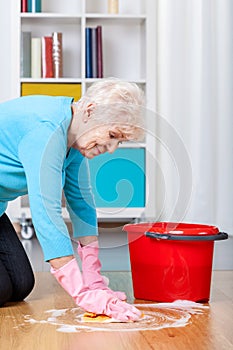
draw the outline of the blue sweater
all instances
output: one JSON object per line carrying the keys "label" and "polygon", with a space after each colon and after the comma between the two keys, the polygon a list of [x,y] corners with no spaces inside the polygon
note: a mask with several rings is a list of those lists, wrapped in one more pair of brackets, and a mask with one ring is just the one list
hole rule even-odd
{"label": "blue sweater", "polygon": [[95,206],[91,190],[88,164],[87,159],[82,156],[80,152],[72,148],[67,152],[67,132],[72,117],[71,108],[72,98],[43,96],[26,96],[0,104],[0,216],[4,213],[7,207],[7,202],[28,193],[33,223],[39,241],[43,250],[45,261],[55,258],[73,254],[73,249],[67,228],[62,217],[61,198],[63,189],[66,198],[67,206],[72,223],[74,236],[97,235],[97,223]]}

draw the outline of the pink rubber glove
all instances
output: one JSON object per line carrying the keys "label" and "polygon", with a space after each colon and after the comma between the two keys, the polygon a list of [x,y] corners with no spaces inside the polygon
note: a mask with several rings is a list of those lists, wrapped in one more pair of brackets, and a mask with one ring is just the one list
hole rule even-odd
{"label": "pink rubber glove", "polygon": [[82,269],[84,286],[92,290],[98,289],[105,290],[112,294],[115,298],[116,297],[121,300],[126,300],[127,298],[124,292],[118,291],[114,291],[108,288],[108,280],[105,276],[101,276],[100,272],[101,268],[101,264],[98,256],[99,252],[99,248],[98,241],[95,241],[85,246],[81,247],[80,243],[78,244],[78,248],[77,250],[82,262]]}
{"label": "pink rubber glove", "polygon": [[125,303],[114,297],[108,291],[102,290],[87,290],[83,284],[82,276],[75,258],[66,264],[61,268],[57,270],[51,268],[51,272],[55,277],[59,283],[67,292],[71,296],[72,296],[76,304],[83,308],[84,310],[98,314],[104,314],[111,317],[116,319],[122,322],[126,322],[131,320],[136,322],[141,316],[141,312],[132,305]]}

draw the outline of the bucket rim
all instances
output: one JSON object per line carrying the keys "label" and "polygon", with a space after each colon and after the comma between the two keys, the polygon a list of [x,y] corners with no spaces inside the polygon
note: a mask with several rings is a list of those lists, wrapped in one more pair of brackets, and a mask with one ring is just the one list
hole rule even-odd
{"label": "bucket rim", "polygon": [[176,222],[143,222],[139,223],[128,224],[124,225],[123,230],[129,233],[139,233],[154,232],[164,234],[171,234],[180,236],[185,235],[195,236],[216,235],[219,233],[219,229],[215,225],[210,225],[194,223]]}

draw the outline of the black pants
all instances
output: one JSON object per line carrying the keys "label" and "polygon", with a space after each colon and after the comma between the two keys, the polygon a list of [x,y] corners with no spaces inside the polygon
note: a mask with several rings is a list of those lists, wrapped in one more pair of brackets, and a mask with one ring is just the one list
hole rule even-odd
{"label": "black pants", "polygon": [[32,290],[35,282],[33,272],[30,263],[22,245],[15,231],[13,226],[5,213],[0,218],[0,306],[7,302],[12,301],[22,301],[26,297],[27,297]]}

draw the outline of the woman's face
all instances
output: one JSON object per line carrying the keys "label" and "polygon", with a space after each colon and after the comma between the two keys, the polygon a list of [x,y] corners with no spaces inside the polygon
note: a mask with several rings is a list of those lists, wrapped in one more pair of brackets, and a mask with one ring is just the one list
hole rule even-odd
{"label": "woman's face", "polygon": [[119,126],[109,125],[111,126],[105,125],[100,126],[96,126],[81,135],[75,142],[71,147],[78,149],[83,156],[90,159],[106,152],[113,153],[117,148],[121,142],[127,140],[123,133],[121,131]]}

